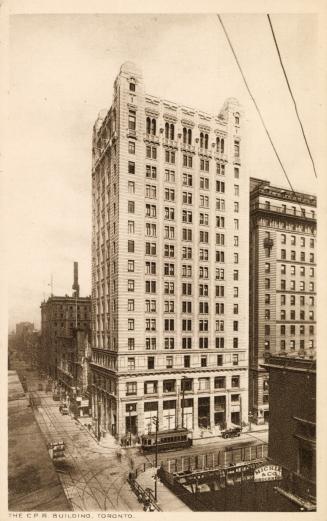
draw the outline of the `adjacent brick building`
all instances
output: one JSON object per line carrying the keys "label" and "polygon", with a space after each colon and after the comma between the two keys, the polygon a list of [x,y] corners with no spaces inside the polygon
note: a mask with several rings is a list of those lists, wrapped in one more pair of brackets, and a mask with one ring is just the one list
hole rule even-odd
{"label": "adjacent brick building", "polygon": [[301,359],[298,355],[288,356],[271,355],[264,365],[264,369],[269,372],[270,392],[269,406],[270,410],[269,441],[269,451],[268,455],[272,462],[282,466],[284,479],[277,491],[301,507],[305,510],[314,510],[316,499],[316,363],[314,351],[309,355],[302,355]]}
{"label": "adjacent brick building", "polygon": [[67,398],[82,401],[88,386],[88,361],[90,354],[91,298],[79,296],[78,273],[78,265],[74,262],[74,280],[72,296],[52,296],[41,304],[41,353],[44,370],[57,381],[59,386],[63,389]]}
{"label": "adjacent brick building", "polygon": [[292,191],[273,186],[267,181],[251,178],[250,183],[250,315],[249,338],[249,408],[253,418],[258,424],[269,420],[269,390],[268,373],[261,367],[266,355],[278,353],[309,354],[315,350],[316,326],[315,316],[316,301],[316,196]]}
{"label": "adjacent brick building", "polygon": [[219,114],[213,115],[146,94],[141,71],[128,61],[122,66],[114,85],[113,102],[110,110],[101,113],[94,126],[93,142],[92,197],[93,226],[92,245],[92,411],[98,435],[107,432],[123,435],[130,430],[138,435],[153,428],[152,418],[158,416],[160,430],[175,428],[183,423],[196,435],[203,429],[210,427],[213,431],[227,424],[247,422],[248,402],[248,253],[249,192],[248,181],[242,160],[241,130],[243,115],[237,100],[228,98]]}

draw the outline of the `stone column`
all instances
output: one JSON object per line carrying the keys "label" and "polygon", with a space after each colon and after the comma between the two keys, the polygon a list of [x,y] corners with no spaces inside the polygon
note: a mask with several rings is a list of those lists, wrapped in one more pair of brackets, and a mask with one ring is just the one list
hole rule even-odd
{"label": "stone column", "polygon": [[140,401],[138,402],[137,403],[137,432],[139,436],[143,435],[144,433],[144,402]]}
{"label": "stone column", "polygon": [[227,428],[230,424],[231,420],[231,410],[230,397],[230,393],[227,392],[226,395],[226,420]]}
{"label": "stone column", "polygon": [[159,431],[162,430],[163,426],[163,400],[161,397],[158,401],[158,411],[159,427]]}
{"label": "stone column", "polygon": [[194,396],[193,401],[193,431],[196,435],[198,432],[198,397],[196,396]]}
{"label": "stone column", "polygon": [[214,427],[214,396],[212,393],[209,399],[210,399],[210,406],[209,404],[210,410],[210,428],[213,429]]}

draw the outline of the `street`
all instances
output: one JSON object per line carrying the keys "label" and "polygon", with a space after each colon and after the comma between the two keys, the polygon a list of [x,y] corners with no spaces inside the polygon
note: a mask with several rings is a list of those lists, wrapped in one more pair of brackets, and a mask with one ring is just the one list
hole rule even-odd
{"label": "street", "polygon": [[[37,373],[25,372],[27,388],[40,398],[40,405],[34,409],[35,417],[47,443],[51,441],[65,441],[65,462],[55,464],[55,466],[66,495],[74,511],[141,511],[142,507],[128,485],[127,480],[128,474],[131,470],[143,468],[154,462],[154,454],[142,454],[139,448],[131,448],[121,449],[113,437],[107,437],[105,447],[96,440],[87,428],[69,415],[62,415],[59,410],[59,402],[52,399],[52,392],[38,391],[40,382],[45,387],[45,381],[38,377]],[[159,465],[163,462],[184,456],[216,452],[230,447],[234,449],[241,447],[253,446],[267,442],[267,431],[245,433],[239,438],[225,440],[221,438],[210,443],[202,444],[196,444],[187,449],[159,453]],[[121,451],[121,458],[117,455]]]}
{"label": "street", "polygon": [[122,450],[122,458],[118,459],[117,454],[118,446],[113,439],[112,448],[101,447],[84,426],[68,415],[64,417],[59,411],[59,402],[53,401],[51,392],[37,391],[40,380],[26,373],[28,390],[32,391],[40,397],[41,405],[35,408],[35,417],[45,438],[46,442],[61,440],[65,442],[66,450],[66,457],[64,463],[56,463],[56,468],[67,497],[75,511],[141,511],[142,507],[131,490],[127,482],[128,473],[131,471],[130,460]]}

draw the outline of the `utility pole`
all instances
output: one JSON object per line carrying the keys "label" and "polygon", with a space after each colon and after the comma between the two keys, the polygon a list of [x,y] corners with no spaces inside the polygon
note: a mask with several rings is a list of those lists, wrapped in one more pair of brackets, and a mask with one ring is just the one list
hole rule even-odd
{"label": "utility pole", "polygon": [[156,430],[155,431],[155,445],[156,449],[155,454],[155,496],[155,501],[157,501],[157,477],[158,457],[158,438],[159,420],[157,416],[153,418],[153,422],[155,425]]}
{"label": "utility pole", "polygon": [[100,441],[101,437],[101,400],[99,400],[98,403],[98,434],[98,441]]}

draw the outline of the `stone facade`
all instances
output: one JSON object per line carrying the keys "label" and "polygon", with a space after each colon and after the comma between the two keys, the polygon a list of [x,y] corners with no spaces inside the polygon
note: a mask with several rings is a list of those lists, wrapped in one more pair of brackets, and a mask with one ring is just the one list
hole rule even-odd
{"label": "stone facade", "polygon": [[272,186],[269,182],[257,179],[250,179],[250,307],[249,352],[250,364],[249,373],[249,408],[255,422],[263,423],[269,419],[269,390],[268,373],[261,367],[266,355],[278,353],[285,354],[289,353],[296,354],[314,353],[316,332],[315,312],[316,306],[316,197]]}
{"label": "stone facade", "polygon": [[218,115],[212,115],[146,94],[142,74],[134,64],[127,62],[121,68],[114,85],[113,103],[109,111],[101,112],[94,126],[93,139],[92,196],[92,372],[93,376],[92,405],[94,423],[99,436],[107,431],[121,437],[130,430],[139,435],[151,429],[153,416],[159,415],[159,430],[169,429],[184,424],[197,436],[201,429],[217,430],[224,424],[247,422],[248,404],[248,238],[249,206],[248,181],[242,160],[241,134],[243,115],[237,100],[229,98]]}

